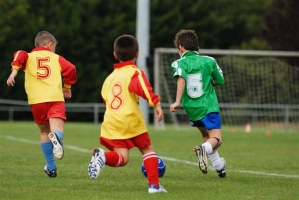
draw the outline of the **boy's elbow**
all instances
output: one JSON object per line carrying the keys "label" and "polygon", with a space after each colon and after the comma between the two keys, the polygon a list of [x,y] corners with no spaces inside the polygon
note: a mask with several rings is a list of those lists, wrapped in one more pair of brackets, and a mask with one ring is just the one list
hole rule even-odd
{"label": "boy's elbow", "polygon": [[224,85],[225,84],[225,80],[223,78],[222,80],[216,81],[214,82],[218,85]]}

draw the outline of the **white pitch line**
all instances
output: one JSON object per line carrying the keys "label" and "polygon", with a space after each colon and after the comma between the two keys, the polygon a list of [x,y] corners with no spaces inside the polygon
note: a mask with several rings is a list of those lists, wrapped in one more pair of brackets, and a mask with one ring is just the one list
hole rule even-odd
{"label": "white pitch line", "polygon": [[285,174],[269,173],[261,172],[257,171],[241,170],[235,170],[235,172],[242,173],[255,174],[264,175],[278,177],[294,178],[299,178],[299,175],[294,174],[294,175],[289,174]]}
{"label": "white pitch line", "polygon": [[[280,177],[293,178],[299,178],[299,175],[285,174],[269,173],[256,171],[244,170],[229,170],[230,172],[245,173],[252,174],[256,174],[270,176]],[[196,163],[188,161],[178,159],[174,158],[165,157],[160,156],[162,159],[170,161],[177,162],[185,164],[198,166],[198,163]],[[211,170],[214,170],[212,167]]]}
{"label": "white pitch line", "polygon": [[[293,178],[299,178],[299,175],[293,174],[285,174],[269,173],[256,171],[244,170],[230,170],[228,171],[240,173],[245,173],[259,175],[272,176],[276,177]],[[0,135],[1,138],[4,138],[10,140],[26,143],[35,144],[41,144],[38,142],[26,139],[14,137],[12,136],[6,136]],[[182,163],[184,164],[198,166],[198,163],[193,162],[179,159],[161,156],[160,156],[162,159],[174,162]],[[64,145],[65,148],[80,152],[85,153],[90,153],[90,150],[82,148],[76,146],[68,145]]]}
{"label": "white pitch line", "polygon": [[[0,136],[3,138],[10,140],[26,143],[36,144],[40,144],[40,142],[38,142],[26,139],[13,137],[14,136]],[[80,152],[86,153],[90,153],[90,150],[84,149],[76,146],[68,145],[64,145],[64,149],[65,148],[73,150]]]}
{"label": "white pitch line", "polygon": [[35,144],[39,144],[39,142],[34,141],[26,139],[19,138],[11,136],[5,136],[1,135],[1,137],[6,139],[20,142],[27,143]]}

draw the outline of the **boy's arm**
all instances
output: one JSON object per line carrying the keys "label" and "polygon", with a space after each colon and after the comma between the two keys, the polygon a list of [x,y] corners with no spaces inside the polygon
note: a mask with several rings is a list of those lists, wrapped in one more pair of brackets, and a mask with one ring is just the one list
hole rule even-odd
{"label": "boy's arm", "polygon": [[15,77],[17,76],[18,72],[18,70],[16,69],[12,69],[12,71],[10,75],[7,80],[7,85],[10,86],[14,86],[15,82]]}
{"label": "boy's arm", "polygon": [[28,57],[28,53],[25,51],[21,50],[14,53],[14,58],[12,62],[11,63],[12,69],[16,69],[17,70],[22,69],[24,70],[26,66],[26,64]]}
{"label": "boy's arm", "polygon": [[163,120],[164,119],[164,115],[162,109],[160,105],[159,105],[155,107],[155,111],[156,117],[158,122]]}
{"label": "boy's arm", "polygon": [[152,87],[147,78],[145,74],[142,70],[137,70],[133,76],[132,75],[131,81],[129,85],[129,90],[139,96],[143,98],[148,102],[150,106],[155,107],[159,106],[160,104],[160,97],[156,94],[153,91]]}
{"label": "boy's arm", "polygon": [[152,87],[147,78],[145,74],[141,69],[140,71],[136,71],[134,75],[132,76],[131,81],[129,86],[129,90],[134,93],[143,98],[149,103],[149,105],[155,108],[155,112],[156,116],[158,122],[163,120],[164,118],[164,114],[162,109],[160,105],[160,97],[156,94],[153,91]]}
{"label": "boy's arm", "polygon": [[68,99],[72,97],[72,95],[71,88],[69,88],[63,87],[63,92],[64,98]]}
{"label": "boy's arm", "polygon": [[76,83],[77,82],[77,78],[76,69],[75,65],[74,65],[61,56],[59,56],[59,62],[61,66],[63,79],[64,85],[65,88],[70,89],[72,85]]}
{"label": "boy's arm", "polygon": [[221,69],[215,61],[215,64],[213,68],[212,76],[212,80],[211,81],[214,86],[219,85],[223,85],[225,83],[223,73]]}
{"label": "boy's arm", "polygon": [[14,55],[14,58],[11,64],[11,70],[12,70],[10,75],[7,80],[7,85],[10,86],[14,86],[15,82],[15,77],[17,76],[19,68],[20,69],[25,69],[26,64],[28,57],[28,55],[26,51],[19,50],[21,51],[17,51]]}
{"label": "boy's arm", "polygon": [[173,104],[170,105],[170,110],[171,112],[175,112],[177,111],[177,107],[181,106],[180,105],[181,99],[184,91],[185,85],[186,83],[184,78],[180,76],[179,75],[177,82],[176,100]]}

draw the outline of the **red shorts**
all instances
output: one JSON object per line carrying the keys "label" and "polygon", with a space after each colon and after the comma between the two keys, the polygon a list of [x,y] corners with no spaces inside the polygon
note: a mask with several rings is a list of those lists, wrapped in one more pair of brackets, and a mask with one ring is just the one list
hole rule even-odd
{"label": "red shorts", "polygon": [[118,140],[112,140],[102,137],[99,138],[101,144],[106,147],[111,151],[113,151],[113,148],[125,148],[130,149],[136,147],[140,149],[147,147],[151,145],[151,141],[148,132],[146,132],[142,134],[135,137],[126,139]]}
{"label": "red shorts", "polygon": [[31,108],[33,115],[34,120],[36,124],[49,124],[49,118],[60,118],[64,120],[66,120],[66,116],[65,111],[66,113],[65,106],[65,102],[61,101],[57,102],[49,102],[36,104],[32,104],[31,107]]}

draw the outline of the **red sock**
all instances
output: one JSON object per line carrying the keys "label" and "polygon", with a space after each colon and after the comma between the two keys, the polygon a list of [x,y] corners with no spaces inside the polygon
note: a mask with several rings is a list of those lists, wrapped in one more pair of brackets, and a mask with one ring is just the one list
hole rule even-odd
{"label": "red sock", "polygon": [[144,167],[145,167],[147,173],[148,183],[149,185],[154,184],[157,186],[159,186],[158,168],[158,158],[156,153],[155,152],[151,152],[144,155],[143,156]]}
{"label": "red sock", "polygon": [[108,152],[105,152],[106,160],[105,166],[106,165],[113,167],[118,167],[123,166],[124,160],[124,159],[119,153],[112,151]]}

